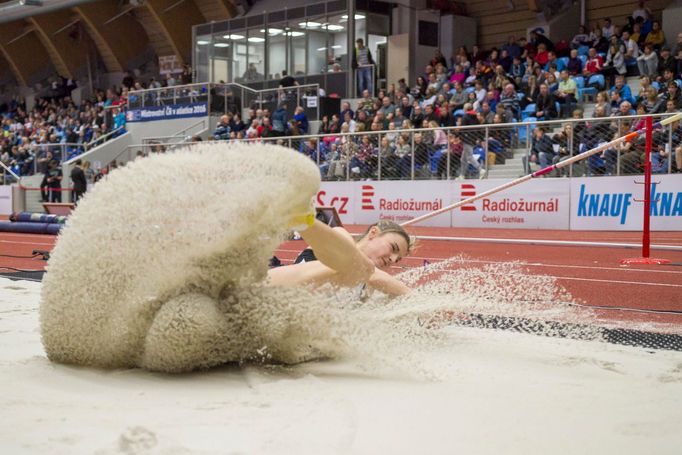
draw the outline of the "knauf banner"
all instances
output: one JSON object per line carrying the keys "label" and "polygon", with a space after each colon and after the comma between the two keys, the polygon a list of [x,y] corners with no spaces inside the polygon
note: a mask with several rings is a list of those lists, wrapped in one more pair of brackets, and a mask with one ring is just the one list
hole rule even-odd
{"label": "knauf banner", "polygon": [[[569,229],[569,179],[538,179],[527,182],[466,205],[451,212],[453,227],[500,228],[533,229]],[[452,182],[450,188],[454,202],[466,199],[496,187],[504,183],[504,180],[466,180]]]}
{"label": "knauf banner", "polygon": [[203,117],[208,115],[208,107],[206,102],[201,103],[183,104],[161,106],[153,106],[131,109],[126,112],[126,122],[140,122],[160,120],[165,120],[182,118]]}
{"label": "knauf banner", "polygon": [[357,182],[322,182],[321,187],[316,196],[315,202],[315,206],[322,207],[335,207],[343,224],[355,224],[355,200],[353,196],[355,192],[355,186]]}
{"label": "knauf banner", "polygon": [[[577,178],[571,180],[571,204],[570,227],[574,230],[615,230],[642,231],[644,209],[641,201],[644,199],[644,186],[635,182],[643,182],[644,176],[630,176],[594,178]],[[682,175],[653,175],[651,189],[651,229],[659,231],[682,231]]]}
{"label": "knauf banner", "polygon": [[[371,224],[383,219],[392,220],[399,224],[425,214],[439,209],[450,204],[452,200],[450,188],[451,183],[444,181],[416,181],[412,182],[394,181],[383,181],[379,182],[367,181],[355,182],[354,194],[355,220],[356,224]],[[444,213],[419,224],[424,226],[450,227],[450,213]]]}

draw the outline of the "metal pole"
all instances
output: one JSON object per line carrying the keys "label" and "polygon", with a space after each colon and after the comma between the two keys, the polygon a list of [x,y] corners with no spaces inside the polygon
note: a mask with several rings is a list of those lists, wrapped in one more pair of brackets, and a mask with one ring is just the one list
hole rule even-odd
{"label": "metal pole", "polygon": [[377,149],[378,151],[377,155],[378,161],[378,166],[377,173],[378,181],[381,181],[381,167],[382,163],[381,158],[382,153],[381,152],[381,134],[377,132],[378,140],[378,145]]}
{"label": "metal pole", "polygon": [[485,126],[485,142],[484,153],[487,155],[483,158],[485,158],[486,170],[486,177],[489,170],[489,161],[488,157],[489,151],[489,127]]}
{"label": "metal pole", "polygon": [[414,133],[412,133],[411,136],[411,180],[415,180],[415,160],[414,139]]}
{"label": "metal pole", "polygon": [[651,116],[646,116],[645,121],[646,138],[645,145],[645,158],[644,169],[645,173],[644,190],[644,221],[643,232],[642,255],[645,258],[649,258],[650,254],[650,219],[651,197],[651,172],[652,168],[651,163],[651,153],[653,138],[653,122]]}
{"label": "metal pole", "polygon": [[[616,175],[619,176],[620,174],[620,170],[621,152],[619,148],[615,149],[616,157]],[[620,134],[622,124],[620,119],[618,119],[617,122],[617,129]]]}

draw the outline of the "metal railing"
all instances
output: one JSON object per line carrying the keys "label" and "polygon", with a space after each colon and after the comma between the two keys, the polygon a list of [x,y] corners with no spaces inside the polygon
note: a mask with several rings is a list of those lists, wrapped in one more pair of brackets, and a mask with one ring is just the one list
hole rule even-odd
{"label": "metal railing", "polygon": [[153,89],[130,91],[128,95],[128,109],[135,109],[154,106],[200,103],[207,102],[209,113],[213,115],[223,115],[229,113],[242,115],[244,109],[268,109],[272,112],[281,102],[287,102],[289,109],[292,113],[296,106],[302,106],[310,120],[320,120],[319,84],[300,85],[284,88],[277,88],[258,90],[236,83],[225,84],[213,83],[196,83],[191,84]]}
{"label": "metal railing", "polygon": [[[385,180],[466,179],[489,177],[515,178],[597,146],[640,126],[643,116],[612,117],[454,127],[404,130],[392,129],[381,131],[244,139],[245,142],[274,143],[291,148],[307,155],[319,166],[322,180]],[[592,157],[551,175],[557,177],[643,174],[644,139],[642,139]],[[669,173],[682,166],[682,128],[674,124],[654,132],[653,173]],[[188,143],[184,142],[168,146],[161,144],[140,144],[127,146],[117,158],[127,162],[139,155],[168,152]],[[546,131],[541,135],[536,130],[539,126]],[[653,116],[659,119],[673,114]],[[508,172],[499,175],[496,171]]]}
{"label": "metal railing", "polygon": [[142,139],[142,144],[172,144],[184,142],[189,138],[203,133],[208,130],[208,120],[204,118],[196,122],[172,135],[166,136],[162,136],[146,137]]}

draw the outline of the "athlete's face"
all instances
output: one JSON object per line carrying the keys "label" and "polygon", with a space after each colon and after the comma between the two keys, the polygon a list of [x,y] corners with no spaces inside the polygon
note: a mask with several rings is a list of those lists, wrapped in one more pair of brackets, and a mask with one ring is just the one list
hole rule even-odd
{"label": "athlete's face", "polygon": [[408,254],[408,245],[405,239],[399,234],[392,232],[381,234],[378,230],[374,231],[372,230],[360,245],[361,249],[377,267],[383,269],[395,264]]}

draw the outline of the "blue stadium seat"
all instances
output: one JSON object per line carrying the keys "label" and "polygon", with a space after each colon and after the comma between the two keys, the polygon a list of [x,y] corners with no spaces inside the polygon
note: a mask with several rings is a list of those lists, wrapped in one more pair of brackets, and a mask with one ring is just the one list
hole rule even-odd
{"label": "blue stadium seat", "polygon": [[579,56],[586,56],[588,55],[589,47],[587,46],[579,46],[578,48],[578,52]]}
{"label": "blue stadium seat", "polygon": [[467,87],[465,90],[466,93],[470,93],[475,91],[475,87],[471,86],[473,87]]}
{"label": "blue stadium seat", "polygon": [[605,83],[605,79],[603,75],[601,74],[595,74],[591,76],[590,77],[588,81],[588,85],[593,84],[599,84],[603,90],[606,86]]}
{"label": "blue stadium seat", "polygon": [[660,83],[657,81],[652,81],[651,83],[652,87],[653,87],[658,91],[660,91]]}
{"label": "blue stadium seat", "polygon": [[536,105],[535,103],[531,103],[526,106],[522,112],[522,120],[524,121],[535,113],[536,109]]}
{"label": "blue stadium seat", "polygon": [[463,109],[457,109],[459,110],[455,110],[454,115],[456,117],[463,117],[465,113]]}
{"label": "blue stadium seat", "polygon": [[682,88],[682,80],[678,80],[680,79],[676,80],[675,81],[676,85],[677,83],[678,88]]}
{"label": "blue stadium seat", "polygon": [[569,62],[569,58],[567,57],[562,57],[558,59],[563,65],[563,68],[567,68],[568,62]]}
{"label": "blue stadium seat", "polygon": [[527,117],[524,121],[524,123],[518,127],[518,136],[519,142],[525,144],[526,140],[526,134],[534,128],[534,124],[538,121],[536,117]]}
{"label": "blue stadium seat", "polygon": [[583,69],[584,68],[587,62],[587,55],[580,55],[577,57],[581,60],[582,64]]}

